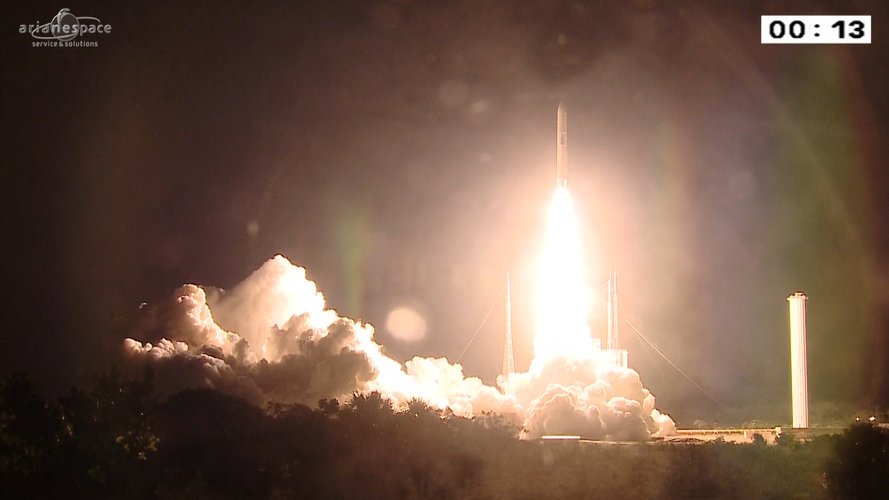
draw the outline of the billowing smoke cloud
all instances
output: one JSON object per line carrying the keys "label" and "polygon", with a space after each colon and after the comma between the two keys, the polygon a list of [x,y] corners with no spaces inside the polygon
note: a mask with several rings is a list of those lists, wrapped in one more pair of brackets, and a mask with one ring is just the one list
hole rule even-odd
{"label": "billowing smoke cloud", "polygon": [[521,407],[525,409],[524,427],[531,437],[551,434],[575,434],[594,439],[643,440],[651,435],[662,436],[675,434],[675,425],[671,419],[654,408],[655,398],[642,384],[637,372],[615,365],[605,353],[598,352],[589,356],[552,358],[544,362],[534,361],[529,372],[512,375],[505,385],[507,393],[516,394]]}
{"label": "billowing smoke cloud", "polygon": [[643,387],[637,372],[616,366],[600,353],[582,358],[561,357],[532,363],[530,371],[499,380],[502,390],[484,384],[478,377],[465,377],[461,366],[440,358],[414,357],[403,365],[385,355],[373,338],[374,327],[344,318],[325,306],[324,298],[304,271],[279,255],[264,263],[257,271],[229,291],[183,285],[168,300],[142,308],[132,337],[123,342],[127,358],[136,364],[149,363],[155,373],[155,387],[165,394],[191,388],[211,388],[230,393],[259,405],[272,401],[313,405],[323,398],[346,398],[354,392],[378,391],[399,405],[417,397],[438,408],[450,408],[455,414],[469,416],[490,410],[523,425],[529,438],[549,434],[576,434],[591,438],[644,440],[652,435],[667,435],[676,431],[672,420],[654,409],[654,397]]}

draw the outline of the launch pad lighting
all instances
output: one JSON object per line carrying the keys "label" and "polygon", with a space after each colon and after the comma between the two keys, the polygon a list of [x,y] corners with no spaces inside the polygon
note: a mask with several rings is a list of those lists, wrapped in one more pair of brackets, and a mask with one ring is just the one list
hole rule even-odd
{"label": "launch pad lighting", "polygon": [[582,436],[576,435],[545,435],[540,438],[545,441],[573,441],[580,440]]}

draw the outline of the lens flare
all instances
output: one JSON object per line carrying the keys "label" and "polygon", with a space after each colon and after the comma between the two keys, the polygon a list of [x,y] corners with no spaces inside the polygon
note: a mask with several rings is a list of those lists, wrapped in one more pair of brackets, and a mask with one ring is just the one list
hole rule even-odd
{"label": "lens flare", "polygon": [[543,362],[560,356],[585,357],[592,355],[593,344],[587,323],[588,303],[589,294],[584,279],[585,274],[582,264],[578,221],[569,192],[565,186],[558,186],[555,191],[549,213],[543,250],[541,256],[538,289],[538,308],[537,329],[534,341],[535,362]]}

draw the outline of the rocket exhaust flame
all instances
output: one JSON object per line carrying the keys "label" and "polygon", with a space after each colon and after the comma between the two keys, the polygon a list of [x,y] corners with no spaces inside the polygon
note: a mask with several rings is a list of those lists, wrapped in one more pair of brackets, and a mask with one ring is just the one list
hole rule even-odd
{"label": "rocket exhaust flame", "polygon": [[541,260],[538,288],[538,307],[537,330],[534,341],[535,360],[545,361],[560,356],[590,356],[593,348],[589,329],[586,323],[589,294],[585,283],[581,255],[578,223],[570,195],[566,187],[556,187],[550,208]]}

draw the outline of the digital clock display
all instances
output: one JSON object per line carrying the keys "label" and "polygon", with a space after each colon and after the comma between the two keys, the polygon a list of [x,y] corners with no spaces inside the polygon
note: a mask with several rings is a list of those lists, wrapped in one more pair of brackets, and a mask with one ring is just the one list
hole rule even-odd
{"label": "digital clock display", "polygon": [[836,15],[832,16],[798,15],[781,15],[779,16],[761,16],[761,44],[871,44],[871,15]]}

